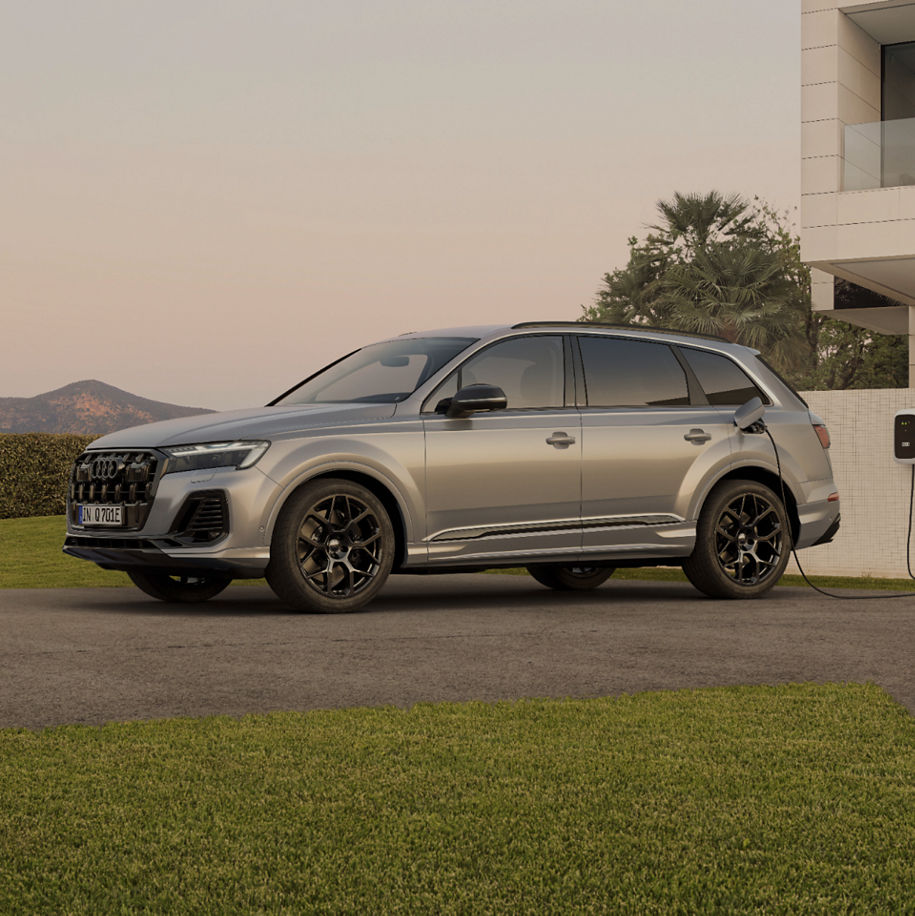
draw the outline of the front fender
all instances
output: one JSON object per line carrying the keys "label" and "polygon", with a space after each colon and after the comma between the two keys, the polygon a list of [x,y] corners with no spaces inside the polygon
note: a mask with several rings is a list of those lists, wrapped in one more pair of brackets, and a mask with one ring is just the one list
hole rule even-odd
{"label": "front fender", "polygon": [[[265,545],[270,543],[278,515],[292,493],[309,480],[341,471],[362,474],[376,481],[391,493],[401,513],[407,544],[423,539],[425,532],[425,509],[422,484],[424,479],[424,444],[421,424],[416,422],[413,429],[401,429],[381,435],[376,431],[344,436],[318,436],[309,438],[274,442],[268,454],[273,453],[270,466],[261,468],[278,486],[271,501],[265,508],[261,524]],[[377,446],[373,440],[383,439],[385,447]]]}

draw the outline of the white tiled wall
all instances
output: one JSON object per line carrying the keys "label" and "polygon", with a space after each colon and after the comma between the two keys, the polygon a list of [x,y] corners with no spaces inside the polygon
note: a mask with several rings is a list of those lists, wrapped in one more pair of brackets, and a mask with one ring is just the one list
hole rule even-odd
{"label": "white tiled wall", "polygon": [[[807,573],[906,577],[906,542],[912,469],[893,460],[893,417],[899,409],[915,406],[915,388],[803,392],[803,396],[813,411],[826,421],[832,440],[830,454],[840,499],[842,523],[839,533],[832,543],[800,551],[798,556]],[[787,571],[796,572],[793,559]],[[913,543],[913,569],[915,565],[915,547]]]}

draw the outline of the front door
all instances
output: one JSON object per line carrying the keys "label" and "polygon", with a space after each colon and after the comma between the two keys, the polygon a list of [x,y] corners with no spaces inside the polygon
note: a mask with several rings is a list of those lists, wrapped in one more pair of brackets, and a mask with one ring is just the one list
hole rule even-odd
{"label": "front door", "polygon": [[498,342],[474,354],[442,384],[430,404],[468,384],[483,383],[500,386],[506,393],[507,409],[454,420],[434,413],[425,414],[427,538],[430,562],[469,564],[577,556],[580,549],[581,449],[580,415],[567,388],[565,347],[562,335],[531,335]]}

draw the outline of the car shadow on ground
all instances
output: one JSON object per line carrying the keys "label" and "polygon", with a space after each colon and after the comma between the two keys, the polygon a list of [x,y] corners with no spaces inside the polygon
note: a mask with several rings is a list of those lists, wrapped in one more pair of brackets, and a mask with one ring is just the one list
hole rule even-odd
{"label": "car shadow on ground", "polygon": [[[706,610],[714,606],[730,606],[736,614],[769,603],[783,605],[817,595],[806,588],[776,588],[760,599],[737,601],[718,601],[706,597],[687,583],[628,580],[612,581],[592,591],[556,591],[544,588],[526,577],[499,577],[462,575],[456,584],[453,576],[395,576],[369,605],[348,615],[389,614],[458,610],[485,611],[489,605],[500,610],[554,610],[559,614],[573,608],[606,608],[609,612],[617,602],[651,605],[655,611],[659,602],[679,611],[689,606]],[[230,588],[219,596],[200,604],[166,603],[146,596],[134,589],[105,590],[103,599],[98,590],[69,591],[67,609],[119,615],[162,616],[178,615],[188,618],[243,616],[306,616],[319,618],[332,615],[302,613],[286,608],[266,586],[242,586]]]}

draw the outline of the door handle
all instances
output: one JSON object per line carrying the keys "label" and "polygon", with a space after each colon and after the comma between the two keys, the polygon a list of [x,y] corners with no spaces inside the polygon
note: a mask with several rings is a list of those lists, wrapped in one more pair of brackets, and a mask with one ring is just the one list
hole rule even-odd
{"label": "door handle", "polygon": [[708,442],[712,437],[701,428],[694,428],[684,435],[684,440],[698,444]]}
{"label": "door handle", "polygon": [[548,437],[545,442],[557,448],[562,449],[567,448],[576,442],[576,439],[563,431],[555,431],[552,436]]}

